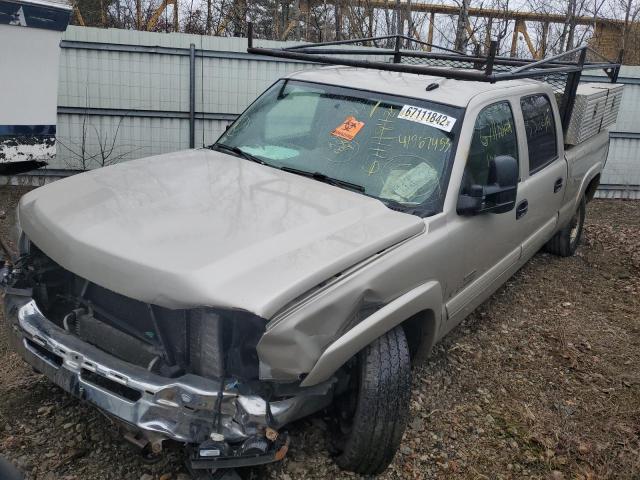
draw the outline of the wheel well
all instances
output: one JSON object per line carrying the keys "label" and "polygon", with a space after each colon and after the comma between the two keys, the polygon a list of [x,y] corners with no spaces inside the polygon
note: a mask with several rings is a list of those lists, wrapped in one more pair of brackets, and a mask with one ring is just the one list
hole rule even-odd
{"label": "wheel well", "polygon": [[586,201],[589,202],[594,198],[595,194],[600,182],[600,174],[597,174],[590,182],[586,189],[585,194]]}
{"label": "wheel well", "polygon": [[401,323],[407,340],[412,364],[414,364],[426,358],[430,352],[435,336],[436,325],[434,312],[431,310],[424,310],[415,314]]}

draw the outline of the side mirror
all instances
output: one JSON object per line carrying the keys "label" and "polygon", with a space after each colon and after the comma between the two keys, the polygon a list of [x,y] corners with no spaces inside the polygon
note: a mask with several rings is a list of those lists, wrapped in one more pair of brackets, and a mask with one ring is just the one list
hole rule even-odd
{"label": "side mirror", "polygon": [[504,213],[511,211],[515,206],[517,195],[517,188],[519,171],[517,160],[510,155],[502,155],[494,158],[489,165],[488,185],[473,185],[458,196],[457,212],[462,215],[474,215],[487,212]]}

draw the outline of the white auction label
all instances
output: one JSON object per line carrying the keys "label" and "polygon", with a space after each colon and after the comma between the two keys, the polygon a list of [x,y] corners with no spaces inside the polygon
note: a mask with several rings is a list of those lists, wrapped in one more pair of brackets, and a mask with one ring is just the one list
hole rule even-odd
{"label": "white auction label", "polygon": [[408,105],[404,105],[398,115],[398,118],[424,124],[447,132],[451,131],[456,121],[456,119],[445,114],[419,107]]}

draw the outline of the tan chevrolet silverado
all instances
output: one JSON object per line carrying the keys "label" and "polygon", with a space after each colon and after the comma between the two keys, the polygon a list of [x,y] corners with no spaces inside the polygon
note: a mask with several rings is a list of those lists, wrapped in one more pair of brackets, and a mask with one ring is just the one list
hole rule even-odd
{"label": "tan chevrolet silverado", "polygon": [[[30,364],[68,392],[96,406],[122,424],[128,438],[143,447],[146,455],[160,455],[165,439],[187,444],[189,468],[207,471],[281,460],[289,447],[286,424],[324,409],[332,416],[331,449],[340,467],[364,474],[377,474],[387,467],[399,445],[408,416],[412,364],[427,356],[432,346],[499,287],[541,248],[562,256],[573,255],[580,241],[588,202],[594,195],[608,152],[607,129],[568,149],[563,134],[568,106],[578,84],[575,76],[588,64],[551,60],[538,66],[491,55],[478,67],[478,58],[458,55],[470,64],[469,70],[405,64],[395,49],[393,62],[337,59],[339,65],[302,71],[278,80],[247,109],[211,147],[141,159],[72,176],[25,194],[18,207],[20,253],[7,261],[4,281],[6,317],[16,351]],[[308,59],[312,51],[249,49],[252,53]],[[550,72],[567,76],[564,97],[543,81]],[[616,64],[605,64],[607,74],[615,81]]]}

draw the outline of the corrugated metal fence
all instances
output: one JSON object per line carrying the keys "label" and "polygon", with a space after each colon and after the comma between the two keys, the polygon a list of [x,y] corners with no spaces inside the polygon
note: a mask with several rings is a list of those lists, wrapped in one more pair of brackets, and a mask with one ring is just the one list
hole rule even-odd
{"label": "corrugated metal fence", "polygon": [[[70,27],[63,37],[58,102],[57,155],[51,169],[78,169],[93,168],[125,160],[189,148],[192,134],[194,147],[210,144],[216,140],[227,124],[276,79],[286,73],[311,66],[298,62],[255,56],[246,53],[246,39],[211,37],[197,35],[152,33],[122,30]],[[264,41],[258,44],[271,45],[284,43]],[[190,129],[191,111],[195,121]]]}
{"label": "corrugated metal fence", "polygon": [[[60,71],[58,110],[57,158],[48,171],[92,168],[141,157],[189,148],[192,140],[195,147],[211,144],[238,114],[270,84],[285,73],[312,66],[298,62],[246,54],[247,39],[180,34],[164,34],[112,29],[69,27],[63,38]],[[640,198],[640,98],[640,67],[624,66],[618,81],[626,85],[618,122],[612,131],[609,159],[603,176],[600,196]],[[282,46],[285,42],[257,41],[257,45]],[[586,81],[603,81],[598,76],[587,76]]]}

